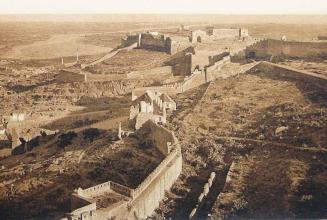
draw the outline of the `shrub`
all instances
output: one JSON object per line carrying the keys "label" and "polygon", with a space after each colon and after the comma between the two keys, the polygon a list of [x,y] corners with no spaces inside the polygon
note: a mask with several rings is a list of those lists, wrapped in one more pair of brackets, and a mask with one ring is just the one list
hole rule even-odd
{"label": "shrub", "polygon": [[95,128],[87,128],[89,129],[85,129],[83,132],[84,139],[89,139],[91,143],[92,142],[93,142],[94,139],[100,135],[100,133],[99,129]]}
{"label": "shrub", "polygon": [[59,139],[59,141],[58,146],[62,148],[64,148],[68,145],[70,145],[73,138],[77,136],[76,132],[72,131],[69,131],[69,132],[62,134],[58,137]]}

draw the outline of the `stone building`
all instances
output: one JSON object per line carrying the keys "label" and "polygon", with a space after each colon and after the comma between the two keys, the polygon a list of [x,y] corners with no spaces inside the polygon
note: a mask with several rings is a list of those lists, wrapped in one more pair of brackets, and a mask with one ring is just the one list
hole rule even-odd
{"label": "stone building", "polygon": [[166,124],[166,111],[172,111],[176,110],[176,103],[166,94],[161,93],[157,91],[147,90],[145,93],[135,99],[133,96],[133,103],[130,110],[130,126],[135,129],[140,128],[143,124],[149,120],[156,122],[154,123]]}

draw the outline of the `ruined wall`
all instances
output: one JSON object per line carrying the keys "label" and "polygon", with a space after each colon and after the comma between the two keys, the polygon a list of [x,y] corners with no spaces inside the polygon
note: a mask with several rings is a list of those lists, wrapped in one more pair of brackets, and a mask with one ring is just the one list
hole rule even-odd
{"label": "ruined wall", "polygon": [[140,44],[140,48],[145,49],[159,51],[170,53],[170,45],[167,46],[167,43],[165,38],[164,35],[155,35],[148,33],[145,33],[141,34]]}
{"label": "ruined wall", "polygon": [[163,64],[168,65],[172,67],[172,72],[174,76],[184,76],[191,75],[192,71],[192,55],[196,54],[195,53],[194,47],[188,47],[181,51],[180,51],[172,56],[172,57]]}
{"label": "ruined wall", "polygon": [[320,58],[327,59],[327,42],[305,42],[285,41],[270,39],[265,39],[254,44],[246,48],[245,53],[246,58],[257,58],[264,59],[268,58],[272,56],[279,56],[287,58],[299,58],[303,59],[310,58]]}
{"label": "ruined wall", "polygon": [[172,40],[171,43],[170,54],[175,54],[191,46],[191,42],[190,44],[189,39],[185,38],[185,39]]}
{"label": "ruined wall", "polygon": [[123,47],[127,47],[133,45],[135,43],[137,43],[139,46],[140,40],[140,34],[135,34],[133,35],[128,35],[125,37],[121,39],[121,46]]}
{"label": "ruined wall", "polygon": [[148,121],[148,122],[144,124],[138,133],[142,133],[144,129],[146,131],[147,137],[142,137],[144,138],[148,141],[150,141],[152,145],[158,149],[162,154],[166,156],[170,153],[171,149],[171,145],[173,145],[177,143],[178,142],[175,136],[174,137],[174,133],[163,127],[151,121]]}

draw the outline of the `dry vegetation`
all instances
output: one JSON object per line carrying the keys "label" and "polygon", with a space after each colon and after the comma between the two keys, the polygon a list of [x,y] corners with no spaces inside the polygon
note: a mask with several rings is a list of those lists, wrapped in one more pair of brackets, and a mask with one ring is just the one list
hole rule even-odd
{"label": "dry vegetation", "polygon": [[[185,218],[190,212],[211,170],[217,171],[220,178],[225,179],[230,165],[234,162],[233,177],[228,185],[223,189],[224,181],[218,180],[216,186],[217,191],[212,193],[202,211],[203,215],[213,212],[213,217],[256,217],[260,218],[325,216],[326,200],[321,194],[326,188],[326,173],[323,168],[326,164],[326,155],[327,113],[326,108],[327,100],[325,95],[316,90],[315,86],[302,82],[294,82],[272,79],[264,74],[257,75],[242,75],[238,77],[224,80],[218,80],[210,85],[206,93],[204,88],[177,96],[177,101],[180,105],[179,109],[172,119],[172,125],[182,142],[184,163],[183,173],[180,179],[175,185],[170,200],[160,209],[160,213],[178,218]],[[321,204],[317,207],[311,208],[314,204]],[[215,201],[221,189],[219,199]]]}

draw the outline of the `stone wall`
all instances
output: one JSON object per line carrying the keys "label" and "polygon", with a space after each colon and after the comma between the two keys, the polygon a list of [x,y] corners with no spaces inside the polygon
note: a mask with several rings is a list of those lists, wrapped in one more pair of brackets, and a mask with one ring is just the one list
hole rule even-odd
{"label": "stone wall", "polygon": [[231,57],[229,56],[225,56],[225,57],[212,65],[205,68],[206,76],[206,80],[207,82],[215,80],[218,76],[219,78],[219,72],[223,66],[231,62]]}
{"label": "stone wall", "polygon": [[326,93],[327,93],[327,77],[322,75],[309,72],[303,70],[299,70],[286,66],[276,64],[268,62],[260,62],[259,64],[255,66],[247,72],[255,72],[258,70],[262,72],[264,73],[262,74],[269,74],[269,77],[279,79],[279,78],[283,78],[285,80],[290,80],[294,81],[294,80],[303,82],[304,81],[308,83],[311,83]]}
{"label": "stone wall", "polygon": [[152,121],[147,121],[138,132],[139,134],[146,133],[147,136],[145,137],[142,135],[144,139],[151,142],[151,146],[152,145],[158,149],[162,154],[166,156],[170,153],[171,149],[171,146],[176,144],[178,142],[173,132],[170,131],[162,126],[158,125]]}
{"label": "stone wall", "polygon": [[190,43],[188,38],[183,39],[179,38],[178,40],[172,40],[171,45],[170,55],[171,54],[175,54],[191,46],[191,43]]}
{"label": "stone wall", "polygon": [[133,45],[135,43],[137,43],[139,47],[140,41],[140,34],[134,34],[132,35],[128,35],[125,37],[121,39],[121,46],[123,47],[127,47]]}
{"label": "stone wall", "polygon": [[182,86],[182,91],[185,91],[199,86],[205,83],[206,83],[206,76],[204,72],[205,71],[196,71],[198,72],[194,72],[191,76],[185,78],[183,83]]}
{"label": "stone wall", "polygon": [[145,219],[152,214],[154,210],[158,207],[161,200],[165,198],[165,191],[170,189],[170,188],[177,179],[182,169],[182,157],[179,146],[171,152],[147,178],[135,191],[136,199],[131,202],[130,207],[132,207],[132,216],[138,219]]}
{"label": "stone wall", "polygon": [[206,39],[210,36],[208,36],[206,31],[198,30],[194,31],[192,31],[190,38],[190,42],[194,43],[198,42],[200,43],[206,40],[208,40]]}
{"label": "stone wall", "polygon": [[220,61],[225,57],[229,55],[229,52],[224,52],[213,56],[209,56],[209,66],[211,66],[215,64],[216,62]]}
{"label": "stone wall", "polygon": [[172,72],[174,76],[180,76],[180,75],[184,76],[191,75],[192,71],[192,55],[196,54],[195,53],[194,47],[188,47],[181,51],[180,51],[172,56],[170,56],[172,57],[163,64],[168,65],[172,67]]}
{"label": "stone wall", "polygon": [[327,42],[303,42],[289,41],[285,41],[270,39],[265,39],[254,44],[246,48],[245,53],[245,58],[253,58],[266,59],[272,56],[278,56],[286,58],[299,58],[301,59],[320,58],[327,59]]}
{"label": "stone wall", "polygon": [[142,33],[141,36],[140,43],[139,47],[143,49],[158,51],[165,52],[170,54],[171,52],[171,39],[169,39],[165,38],[165,36],[160,34],[156,35],[149,33]]}

